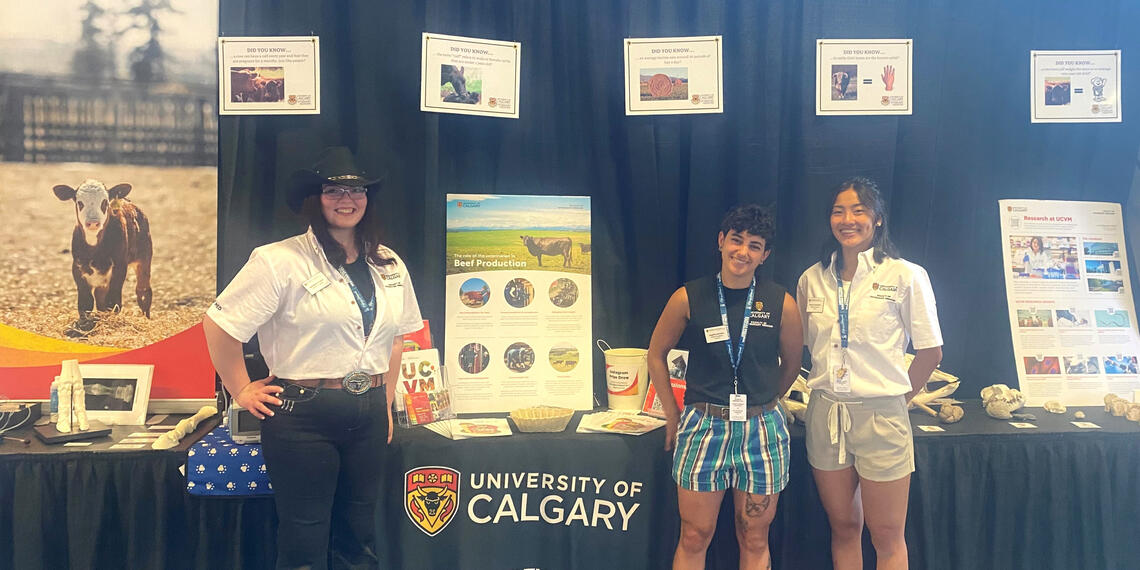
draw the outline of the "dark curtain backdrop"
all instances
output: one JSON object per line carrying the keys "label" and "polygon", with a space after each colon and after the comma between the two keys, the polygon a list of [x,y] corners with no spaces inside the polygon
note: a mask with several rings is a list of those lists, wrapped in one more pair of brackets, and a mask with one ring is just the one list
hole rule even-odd
{"label": "dark curtain backdrop", "polygon": [[[814,261],[827,231],[827,196],[841,179],[857,174],[876,178],[890,202],[890,229],[904,257],[927,267],[934,285],[945,342],[944,368],[962,377],[965,397],[994,382],[1016,383],[1003,282],[997,201],[1003,197],[1127,202],[1140,146],[1140,133],[1131,117],[1140,110],[1140,48],[1140,3],[1124,0],[1009,2],[930,0],[864,1],[757,1],[468,0],[326,2],[255,0],[221,2],[221,35],[320,35],[323,114],[316,116],[221,117],[219,283],[228,283],[254,247],[304,230],[283,203],[284,181],[326,145],[347,144],[368,164],[389,171],[382,199],[389,243],[408,261],[425,317],[432,320],[437,342],[443,342],[445,195],[451,193],[589,195],[593,213],[594,335],[616,346],[646,346],[657,317],[670,293],[684,281],[716,270],[715,241],[719,219],[728,207],[745,202],[775,204],[779,225],[775,249],[762,271],[792,290],[800,273]],[[418,105],[421,35],[424,31],[522,42],[520,120],[422,113]],[[623,37],[723,35],[725,114],[626,117],[623,104]],[[814,111],[816,38],[914,38],[914,115],[902,117],[816,117]],[[1030,124],[1028,90],[1030,49],[1123,49],[1124,124]]]}

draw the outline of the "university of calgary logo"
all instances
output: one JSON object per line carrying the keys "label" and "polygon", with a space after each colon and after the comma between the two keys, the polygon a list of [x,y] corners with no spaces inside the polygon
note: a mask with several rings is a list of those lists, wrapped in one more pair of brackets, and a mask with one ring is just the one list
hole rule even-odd
{"label": "university of calgary logo", "polygon": [[761,301],[755,301],[754,303],[755,311],[762,311],[764,306],[763,302]]}
{"label": "university of calgary logo", "polygon": [[458,507],[460,473],[454,469],[438,466],[427,466],[406,471],[405,488],[405,505],[407,514],[413,523],[429,536],[434,536],[440,532],[451,522]]}

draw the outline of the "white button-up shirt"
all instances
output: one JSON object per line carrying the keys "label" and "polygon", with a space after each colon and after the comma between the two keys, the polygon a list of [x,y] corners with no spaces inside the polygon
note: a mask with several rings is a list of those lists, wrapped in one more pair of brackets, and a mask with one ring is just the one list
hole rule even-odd
{"label": "white button-up shirt", "polygon": [[395,253],[381,245],[380,256],[395,259],[396,263],[380,267],[367,262],[376,288],[376,316],[371,334],[365,338],[361,313],[349,284],[327,259],[311,229],[304,234],[256,248],[248,261],[207,311],[207,315],[227,333],[244,343],[258,333],[261,350],[272,375],[291,379],[339,378],[357,369],[371,375],[387,372],[394,337],[422,329],[422,319],[411,280],[405,265]]}
{"label": "white button-up shirt", "polygon": [[[922,267],[905,260],[887,257],[879,264],[875,263],[872,249],[859,253],[857,270],[851,283],[849,334],[846,364],[842,364],[843,353],[838,316],[838,292],[833,254],[831,265],[825,270],[818,261],[801,275],[797,289],[797,302],[805,328],[805,344],[811,353],[812,369],[807,381],[810,388],[832,392],[832,370],[844,365],[850,372],[852,397],[892,396],[904,394],[912,390],[904,358],[907,345],[912,342],[916,350],[941,346],[943,342],[939,326],[934,295],[927,273]],[[809,305],[819,305],[823,303],[818,312],[808,312]]]}

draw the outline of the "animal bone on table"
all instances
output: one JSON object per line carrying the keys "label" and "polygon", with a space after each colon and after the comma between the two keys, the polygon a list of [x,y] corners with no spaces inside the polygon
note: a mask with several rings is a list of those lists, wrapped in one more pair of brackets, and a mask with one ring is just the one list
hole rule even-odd
{"label": "animal bone on table", "polygon": [[1011,419],[1013,412],[1024,406],[1025,398],[1019,390],[1010,388],[1004,384],[996,384],[982,389],[981,394],[986,414],[996,419]]}
{"label": "animal bone on table", "polygon": [[964,415],[964,411],[961,407],[951,404],[942,404],[937,417],[944,423],[955,423],[961,420]]}
{"label": "animal bone on table", "polygon": [[74,429],[86,432],[89,428],[85,404],[86,393],[81,373],[79,367],[78,360],[66,360],[61,362],[61,374],[55,378],[54,384],[56,388],[59,410],[56,426],[57,431],[61,433],[70,433]]}
{"label": "animal bone on table", "polygon": [[[935,400],[952,395],[960,385],[959,378],[943,371],[935,369],[927,380],[927,384],[908,403],[908,409],[918,408],[933,416],[937,417],[938,413],[928,406]],[[935,390],[930,390],[929,382],[947,382],[944,386]],[[903,356],[908,370],[915,356],[908,353]]]}
{"label": "animal bone on table", "polygon": [[172,429],[159,436],[152,445],[152,449],[167,449],[175,447],[182,438],[187,434],[193,431],[201,421],[210,417],[218,413],[217,408],[213,406],[204,406],[197,413],[190,417],[182,420]]}
{"label": "animal bone on table", "polygon": [[[811,389],[807,385],[806,381],[802,376],[798,376],[786,394],[780,398],[780,402],[783,406],[787,413],[787,420],[789,424],[793,423],[797,421],[806,424],[806,414],[807,406],[810,400]],[[802,401],[792,398],[794,393],[799,393]]]}

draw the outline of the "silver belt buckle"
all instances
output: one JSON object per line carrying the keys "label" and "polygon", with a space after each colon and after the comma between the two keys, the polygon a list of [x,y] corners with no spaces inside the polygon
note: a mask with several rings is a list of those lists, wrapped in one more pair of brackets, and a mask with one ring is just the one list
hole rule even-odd
{"label": "silver belt buckle", "polygon": [[366,393],[371,389],[372,380],[372,376],[361,371],[353,371],[346,375],[342,380],[342,386],[344,390],[354,395],[360,395]]}

